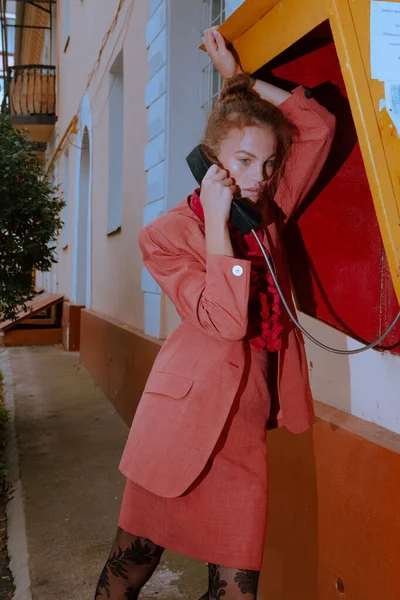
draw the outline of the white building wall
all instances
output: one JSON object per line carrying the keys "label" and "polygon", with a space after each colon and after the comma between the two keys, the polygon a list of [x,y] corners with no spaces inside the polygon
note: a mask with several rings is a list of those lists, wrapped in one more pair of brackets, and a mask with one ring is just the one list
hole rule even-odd
{"label": "white building wall", "polygon": [[[167,0],[150,0],[149,6],[150,12],[146,32],[146,44],[148,48],[149,80],[146,89],[146,106],[148,110],[148,141],[144,155],[144,167],[147,173],[147,205],[144,211],[144,224],[146,224],[164,212],[166,204],[166,185],[165,164],[166,160],[167,76]],[[145,333],[158,338],[162,337],[161,324],[162,300],[161,289],[143,268],[142,281],[142,289],[144,293]]]}
{"label": "white building wall", "polygon": [[225,13],[227,19],[242,3],[243,5],[243,0],[225,0]]}
{"label": "white building wall", "polygon": [[[375,423],[400,434],[400,357],[374,350],[369,350],[363,353],[347,357],[331,354],[306,341],[307,356],[309,360],[311,384],[314,398],[324,403],[361,418]],[[318,339],[331,346],[343,350],[353,350],[360,347],[359,343],[326,325],[308,317],[301,315],[302,324]]]}
{"label": "white building wall", "polygon": [[[141,258],[136,239],[142,222],[146,196],[146,185],[143,154],[147,136],[145,88],[148,77],[148,68],[145,33],[149,7],[148,0],[125,1],[107,0],[100,8],[98,0],[70,1],[69,26],[66,0],[58,2],[57,44],[58,62],[58,116],[57,127],[60,140],[75,114],[78,118],[77,133],[69,130],[59,157],[60,162],[65,150],[69,146],[69,163],[68,246],[60,247],[58,271],[59,289],[69,300],[77,300],[77,274],[82,262],[77,253],[76,241],[81,235],[77,228],[78,221],[80,153],[85,125],[90,141],[90,165],[94,165],[89,178],[88,220],[86,286],[85,304],[95,311],[142,330],[144,326],[143,295],[141,291]],[[115,132],[115,125],[109,115],[110,86],[110,72],[117,56],[123,51],[124,56],[123,73],[124,137],[123,148],[121,227],[111,232],[107,229],[109,180],[110,170],[109,150],[110,128]],[[69,43],[65,48],[66,30],[70,38]]]}

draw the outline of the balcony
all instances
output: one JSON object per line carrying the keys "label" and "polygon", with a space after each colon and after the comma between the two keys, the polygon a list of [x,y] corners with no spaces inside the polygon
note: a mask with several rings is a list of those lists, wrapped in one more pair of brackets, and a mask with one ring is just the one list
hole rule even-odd
{"label": "balcony", "polygon": [[9,114],[15,128],[28,130],[28,135],[34,142],[43,143],[49,142],[53,134],[56,117],[56,109],[55,66],[41,65],[20,65],[9,67],[6,85],[6,92],[2,110]]}

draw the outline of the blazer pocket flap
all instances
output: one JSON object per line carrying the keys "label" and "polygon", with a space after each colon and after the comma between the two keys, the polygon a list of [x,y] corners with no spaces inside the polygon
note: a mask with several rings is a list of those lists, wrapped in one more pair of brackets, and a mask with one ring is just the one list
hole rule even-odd
{"label": "blazer pocket flap", "polygon": [[150,377],[146,385],[145,392],[148,393],[153,393],[175,398],[183,398],[188,394],[194,383],[193,379],[171,373],[156,371]]}

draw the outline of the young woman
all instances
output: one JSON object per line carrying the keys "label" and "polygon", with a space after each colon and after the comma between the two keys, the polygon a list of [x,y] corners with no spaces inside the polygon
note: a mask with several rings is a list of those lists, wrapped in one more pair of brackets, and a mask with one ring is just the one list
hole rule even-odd
{"label": "young woman", "polygon": [[334,132],[334,117],[311,98],[310,92],[299,86],[292,94],[266,83],[250,79],[241,70],[216,27],[204,32],[205,47],[225,81],[221,96],[210,117],[203,141],[204,152],[213,162],[199,190],[142,230],[139,239],[145,265],[175,306],[183,322],[166,340],[155,362],[133,423],[119,469],[127,478],[116,539],[101,576],[95,597],[116,600],[135,599],[157,566],[165,547],[209,563],[208,599],[256,598],[264,545],[268,493],[266,443],[267,423],[284,426],[296,433],[305,431],[313,422],[313,411],[303,339],[282,307],[274,283],[252,234],[243,235],[228,223],[232,199],[236,192],[250,199],[263,218],[263,226],[257,232],[273,260],[277,278],[292,309],[289,275],[281,241],[282,228],[314,183],[328,155]]}

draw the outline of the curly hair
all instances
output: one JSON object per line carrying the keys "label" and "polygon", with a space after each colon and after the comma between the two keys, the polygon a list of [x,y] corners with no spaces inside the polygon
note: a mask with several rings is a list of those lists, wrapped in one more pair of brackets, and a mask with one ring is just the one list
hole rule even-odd
{"label": "curly hair", "polygon": [[274,172],[269,181],[268,188],[269,193],[274,195],[279,181],[283,174],[287,155],[293,139],[296,129],[275,105],[265,100],[253,89],[251,78],[243,72],[225,80],[220,96],[209,117],[201,144],[202,150],[210,161],[218,164],[217,156],[222,142],[232,129],[240,129],[253,126],[268,127],[277,137],[277,147],[274,168]]}

